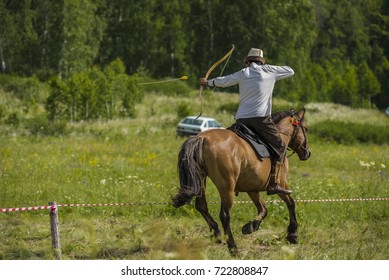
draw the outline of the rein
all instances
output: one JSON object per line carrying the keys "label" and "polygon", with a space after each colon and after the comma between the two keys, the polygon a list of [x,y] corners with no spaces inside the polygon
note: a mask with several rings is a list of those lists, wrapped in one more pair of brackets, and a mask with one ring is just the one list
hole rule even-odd
{"label": "rein", "polygon": [[[297,150],[301,148],[305,150],[307,150],[304,146],[303,148],[304,143],[308,144],[308,138],[307,140],[306,130],[302,127],[302,122],[299,118],[294,112],[295,111],[291,110],[290,123],[294,126],[294,130],[292,134],[285,130],[279,130],[279,133],[285,135],[290,136],[290,142],[289,144],[293,147],[291,148],[287,147],[287,150],[292,150],[292,152],[288,157],[287,155],[288,158],[295,154],[295,150]],[[296,136],[298,135],[300,127],[302,130],[304,135],[305,141],[297,147],[296,140]]]}

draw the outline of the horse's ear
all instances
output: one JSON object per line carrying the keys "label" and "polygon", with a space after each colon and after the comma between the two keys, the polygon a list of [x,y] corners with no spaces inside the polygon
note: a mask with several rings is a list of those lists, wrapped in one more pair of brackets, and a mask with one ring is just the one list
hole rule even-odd
{"label": "horse's ear", "polygon": [[297,114],[301,120],[302,119],[303,119],[305,114],[305,110],[306,111],[304,107],[300,109],[297,113]]}

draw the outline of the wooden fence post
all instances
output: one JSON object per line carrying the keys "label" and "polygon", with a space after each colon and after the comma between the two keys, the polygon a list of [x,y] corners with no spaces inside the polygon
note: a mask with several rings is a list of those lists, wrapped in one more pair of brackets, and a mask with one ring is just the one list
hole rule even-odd
{"label": "wooden fence post", "polygon": [[62,255],[61,251],[60,240],[59,224],[58,215],[58,210],[57,203],[55,202],[49,202],[50,207],[51,205],[50,212],[50,221],[51,227],[52,245],[54,257],[57,259],[61,259]]}

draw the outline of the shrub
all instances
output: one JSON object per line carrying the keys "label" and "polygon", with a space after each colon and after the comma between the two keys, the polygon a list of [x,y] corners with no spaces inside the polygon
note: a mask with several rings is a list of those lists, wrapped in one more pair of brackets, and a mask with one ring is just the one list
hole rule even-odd
{"label": "shrub", "polygon": [[183,118],[189,115],[191,115],[191,107],[189,103],[185,102],[180,102],[178,105],[176,110],[178,118]]}
{"label": "shrub", "polygon": [[141,85],[144,90],[150,92],[155,92],[168,96],[189,96],[190,92],[193,90],[186,81],[176,80],[177,81],[164,82],[161,79],[161,83],[151,84],[147,84]]}
{"label": "shrub", "polygon": [[5,109],[3,105],[1,103],[0,106],[0,123],[1,121],[5,115]]}
{"label": "shrub", "polygon": [[98,67],[94,67],[90,70],[73,74],[69,79],[62,79],[55,77],[49,81],[51,88],[50,94],[46,101],[45,106],[50,119],[69,120],[73,121],[103,119],[107,120],[119,117],[135,117],[135,105],[143,100],[143,89],[137,86],[139,78],[135,75],[131,76],[126,75],[124,66],[120,60],[115,60],[102,71]]}
{"label": "shrub", "polygon": [[0,83],[4,89],[4,90],[8,92],[12,92],[17,98],[21,100],[27,104],[38,102],[42,102],[46,98],[47,90],[46,86],[42,83],[35,77],[29,77],[27,78],[3,74],[0,77]]}
{"label": "shrub", "polygon": [[310,133],[324,140],[329,141],[333,141],[337,143],[347,144],[362,143],[372,143],[381,145],[382,144],[388,143],[389,135],[389,130],[381,126],[366,124],[347,123],[336,121],[324,121],[314,125],[310,127]]}
{"label": "shrub", "polygon": [[65,134],[66,130],[66,122],[62,121],[49,121],[47,117],[44,115],[40,115],[33,118],[26,120],[24,126],[32,135],[39,136],[48,136],[61,135]]}
{"label": "shrub", "polygon": [[17,115],[17,113],[11,113],[5,121],[5,125],[6,124],[10,126],[15,127],[17,128],[19,125],[20,121]]}

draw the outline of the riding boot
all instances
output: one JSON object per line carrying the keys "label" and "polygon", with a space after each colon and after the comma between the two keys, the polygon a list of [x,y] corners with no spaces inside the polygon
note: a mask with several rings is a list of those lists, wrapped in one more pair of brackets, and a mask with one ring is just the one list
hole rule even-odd
{"label": "riding boot", "polygon": [[271,171],[270,179],[269,183],[267,187],[267,193],[268,195],[279,194],[290,195],[292,192],[292,190],[283,189],[283,188],[279,186],[279,178],[280,170],[282,166],[282,163],[277,161],[275,164],[272,164]]}

